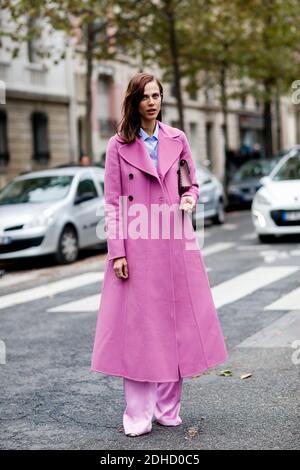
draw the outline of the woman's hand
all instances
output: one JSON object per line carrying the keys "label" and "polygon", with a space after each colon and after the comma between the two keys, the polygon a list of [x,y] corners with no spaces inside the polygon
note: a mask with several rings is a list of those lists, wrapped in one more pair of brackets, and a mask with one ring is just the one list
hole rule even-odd
{"label": "woman's hand", "polygon": [[181,198],[180,205],[179,209],[181,209],[185,211],[190,213],[195,209],[196,203],[194,198],[195,197],[187,195],[189,196],[182,196]]}
{"label": "woman's hand", "polygon": [[122,258],[117,258],[114,260],[113,267],[115,273],[118,278],[123,279],[127,279],[128,277],[128,267],[126,257],[120,257]]}

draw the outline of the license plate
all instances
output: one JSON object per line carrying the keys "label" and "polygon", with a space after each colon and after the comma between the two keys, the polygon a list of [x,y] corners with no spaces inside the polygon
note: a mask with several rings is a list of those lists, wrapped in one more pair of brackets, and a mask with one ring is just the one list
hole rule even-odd
{"label": "license plate", "polygon": [[283,220],[290,221],[296,221],[300,220],[300,211],[296,211],[292,212],[283,212],[282,215]]}
{"label": "license plate", "polygon": [[5,236],[0,236],[0,245],[7,245],[7,244],[11,243],[12,239],[10,236],[7,236],[3,235]]}

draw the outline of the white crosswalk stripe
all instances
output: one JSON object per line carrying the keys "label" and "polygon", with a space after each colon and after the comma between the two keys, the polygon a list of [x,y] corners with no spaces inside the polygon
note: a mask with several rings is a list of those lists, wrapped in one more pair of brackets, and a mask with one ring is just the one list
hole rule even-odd
{"label": "white crosswalk stripe", "polygon": [[91,296],[85,297],[75,301],[69,302],[47,310],[47,312],[67,312],[71,313],[82,312],[95,312],[99,310],[100,304],[101,294],[97,294]]}
{"label": "white crosswalk stripe", "polygon": [[31,281],[38,278],[39,276],[39,272],[35,271],[36,272],[30,272],[22,274],[17,275],[13,274],[15,275],[8,274],[3,277],[4,278],[0,277],[0,288],[9,287],[16,284],[20,284],[24,283],[28,281]]}
{"label": "white crosswalk stripe", "polygon": [[294,273],[298,270],[298,267],[292,266],[268,267],[262,266],[264,267],[258,267],[239,275],[212,288],[212,291],[214,302],[217,308],[223,307],[223,306],[236,301],[252,293],[261,288],[279,280]]}
{"label": "white crosswalk stripe", "polygon": [[12,294],[5,295],[0,297],[0,309],[1,309],[28,302],[55,295],[63,292],[81,287],[94,283],[101,282],[104,276],[104,272],[88,272],[77,276],[68,278],[37,287],[20,291]]}
{"label": "white crosswalk stripe", "polygon": [[[265,307],[264,310],[300,310],[300,287],[299,287],[279,299],[271,304]],[[300,329],[299,331],[299,337],[300,335]]]}
{"label": "white crosswalk stripe", "polygon": [[224,230],[233,230],[237,229],[237,224],[227,223],[224,224],[219,227]]}
{"label": "white crosswalk stripe", "polygon": [[201,252],[203,256],[207,256],[227,250],[235,245],[235,243],[229,242],[222,242],[213,244],[212,245],[202,249]]}
{"label": "white crosswalk stripe", "polygon": [[291,347],[293,342],[296,340],[300,340],[300,310],[290,312],[274,322],[270,325],[251,336],[238,345],[237,348],[268,348],[287,347]]}
{"label": "white crosswalk stripe", "polygon": [[253,240],[257,238],[257,234],[254,232],[252,232],[252,233],[244,235],[241,238],[241,240]]}
{"label": "white crosswalk stripe", "polygon": [[[284,266],[282,267],[261,267],[253,269],[220,284],[212,288],[213,297],[216,308],[219,308],[242,298],[256,291],[261,288],[292,274],[298,270],[298,267],[288,266]],[[72,302],[69,302],[47,310],[49,312],[84,312],[97,311],[100,304],[100,296],[99,294],[87,297]]]}

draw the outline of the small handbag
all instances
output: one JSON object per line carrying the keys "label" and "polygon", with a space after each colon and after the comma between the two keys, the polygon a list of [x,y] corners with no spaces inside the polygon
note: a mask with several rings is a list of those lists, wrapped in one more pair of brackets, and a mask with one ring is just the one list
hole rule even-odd
{"label": "small handbag", "polygon": [[192,185],[192,181],[190,175],[190,171],[187,160],[183,159],[180,159],[179,163],[179,167],[177,172],[178,174],[178,192],[180,196],[185,192],[189,190],[189,189]]}

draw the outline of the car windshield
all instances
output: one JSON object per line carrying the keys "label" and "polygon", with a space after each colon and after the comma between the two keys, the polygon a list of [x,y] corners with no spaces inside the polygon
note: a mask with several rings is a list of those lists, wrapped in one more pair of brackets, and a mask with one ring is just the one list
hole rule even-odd
{"label": "car windshield", "polygon": [[0,193],[0,205],[29,203],[40,203],[57,201],[64,198],[67,194],[70,188],[73,176],[67,175],[60,176],[50,176],[30,178],[12,181]]}
{"label": "car windshield", "polygon": [[287,160],[279,169],[275,174],[272,179],[276,181],[291,180],[300,180],[300,155],[295,155]]}
{"label": "car windshield", "polygon": [[268,160],[249,162],[245,164],[234,174],[233,179],[236,182],[242,181],[249,178],[260,178],[269,175],[272,169],[279,160],[273,159]]}

